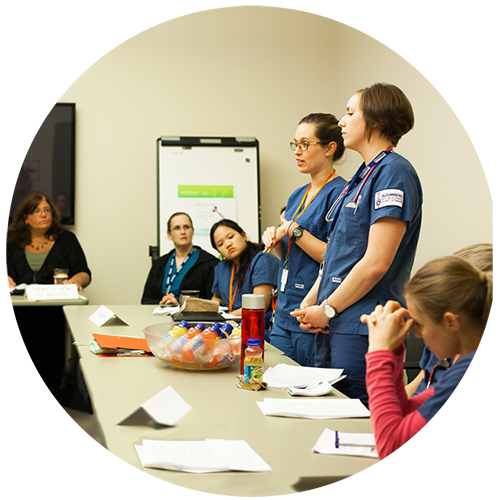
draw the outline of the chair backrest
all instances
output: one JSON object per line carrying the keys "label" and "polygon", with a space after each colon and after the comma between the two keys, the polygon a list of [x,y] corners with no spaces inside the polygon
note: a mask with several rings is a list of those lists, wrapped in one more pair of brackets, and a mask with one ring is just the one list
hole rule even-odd
{"label": "chair backrest", "polygon": [[410,382],[417,376],[420,371],[419,363],[422,355],[425,344],[421,338],[416,338],[414,334],[414,329],[412,329],[407,337],[406,348],[406,353],[404,367],[406,371],[408,379],[408,382]]}

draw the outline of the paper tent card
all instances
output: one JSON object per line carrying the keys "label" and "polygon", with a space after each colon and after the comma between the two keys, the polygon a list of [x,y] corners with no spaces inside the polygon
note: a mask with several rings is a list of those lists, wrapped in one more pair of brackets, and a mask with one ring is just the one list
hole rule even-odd
{"label": "paper tent card", "polygon": [[166,426],[172,426],[191,409],[191,406],[179,396],[177,392],[170,386],[169,386],[145,402],[140,407],[127,417],[118,423],[118,425],[147,425],[152,420],[154,423]]}
{"label": "paper tent card", "polygon": [[100,327],[102,326],[121,325],[128,325],[125,321],[120,318],[113,312],[105,306],[101,306],[97,311],[92,314],[89,318],[93,323]]}

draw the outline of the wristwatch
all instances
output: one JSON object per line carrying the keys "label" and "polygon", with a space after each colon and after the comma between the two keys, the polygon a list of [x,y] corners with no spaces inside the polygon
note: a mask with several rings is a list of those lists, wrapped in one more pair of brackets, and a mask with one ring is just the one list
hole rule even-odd
{"label": "wristwatch", "polygon": [[328,303],[326,299],[325,301],[323,301],[321,305],[323,309],[323,311],[326,317],[330,319],[336,316],[337,314],[336,309],[331,306]]}
{"label": "wristwatch", "polygon": [[304,230],[305,229],[301,226],[299,225],[293,229],[292,232],[292,237],[294,241],[298,240],[303,234]]}

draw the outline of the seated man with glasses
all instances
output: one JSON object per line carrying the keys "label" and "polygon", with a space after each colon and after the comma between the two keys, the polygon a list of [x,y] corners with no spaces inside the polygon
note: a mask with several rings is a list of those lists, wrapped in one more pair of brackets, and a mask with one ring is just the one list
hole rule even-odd
{"label": "seated man with glasses", "polygon": [[214,277],[214,269],[219,261],[216,257],[192,243],[194,232],[193,224],[189,215],[183,212],[177,212],[172,214],[167,223],[167,235],[174,245],[174,249],[167,254],[155,260],[149,274],[145,285],[141,302],[143,304],[178,305],[180,291],[185,290],[198,290],[200,298],[211,299],[212,295],[211,290]]}
{"label": "seated man with glasses", "polygon": [[8,276],[9,286],[13,287],[21,283],[54,284],[54,269],[67,269],[68,284],[76,284],[79,291],[90,284],[91,276],[83,250],[75,234],[65,229],[60,222],[60,212],[49,197],[39,193],[32,193],[23,199],[17,208],[12,221],[8,228],[7,249]]}

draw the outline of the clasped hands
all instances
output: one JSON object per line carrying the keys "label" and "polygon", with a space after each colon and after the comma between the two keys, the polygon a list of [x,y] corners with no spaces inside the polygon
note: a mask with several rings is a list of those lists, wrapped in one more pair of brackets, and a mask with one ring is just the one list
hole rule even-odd
{"label": "clasped hands", "polygon": [[[388,301],[385,306],[377,305],[374,311],[369,315],[365,314],[361,316],[360,321],[367,324],[369,333],[369,347],[368,352],[380,350],[389,350],[395,353],[396,355],[400,353],[402,343],[414,325],[414,320],[411,318],[408,310],[395,301]],[[317,305],[308,305],[305,301],[301,304],[301,308],[289,313],[299,321],[301,329],[309,331],[313,333],[329,333],[328,325],[330,320],[325,315],[321,306]]]}
{"label": "clasped hands", "polygon": [[161,300],[159,304],[162,305],[179,305],[178,301],[176,300],[175,295],[171,293],[167,293]]}

